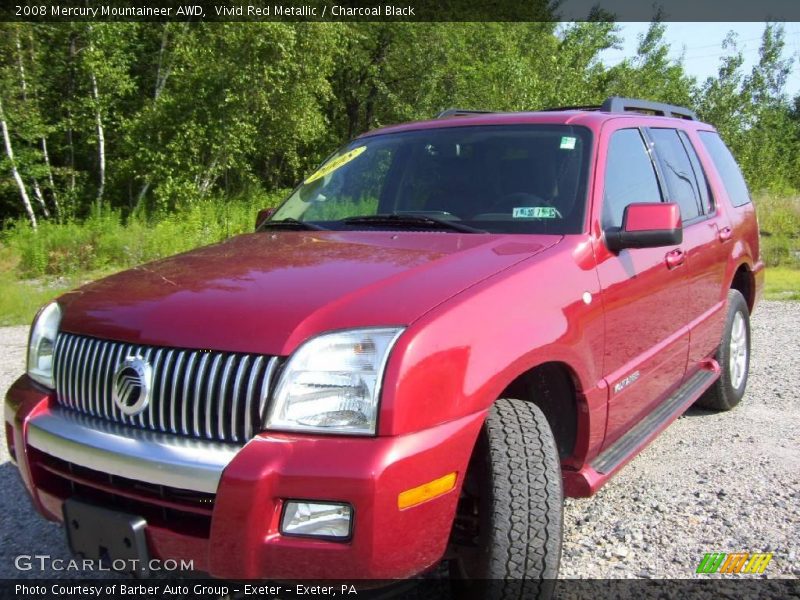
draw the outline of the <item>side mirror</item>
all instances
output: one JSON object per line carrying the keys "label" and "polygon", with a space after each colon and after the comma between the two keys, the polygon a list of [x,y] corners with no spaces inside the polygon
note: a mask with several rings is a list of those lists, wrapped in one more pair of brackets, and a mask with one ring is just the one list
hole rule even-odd
{"label": "side mirror", "polygon": [[615,228],[605,231],[606,244],[611,251],[617,252],[625,248],[644,248],[679,245],[682,241],[682,223],[679,206],[675,203],[637,203],[628,205],[625,209],[621,228]]}
{"label": "side mirror", "polygon": [[267,220],[273,215],[276,209],[274,208],[267,208],[265,209],[261,209],[258,213],[256,219],[255,225],[255,229],[257,229]]}

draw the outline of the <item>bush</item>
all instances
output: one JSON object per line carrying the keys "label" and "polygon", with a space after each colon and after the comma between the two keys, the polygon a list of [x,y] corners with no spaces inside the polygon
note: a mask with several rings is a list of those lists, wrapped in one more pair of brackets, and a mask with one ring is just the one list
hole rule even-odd
{"label": "bush", "polygon": [[282,190],[271,193],[249,193],[227,200],[215,199],[198,202],[171,214],[162,214],[125,220],[119,211],[106,211],[101,214],[94,214],[83,221],[71,221],[61,224],[50,221],[41,221],[38,231],[34,231],[24,221],[17,221],[2,234],[3,241],[19,259],[16,269],[19,276],[25,278],[68,275],[90,271],[125,268],[219,241],[228,237],[252,230],[258,210],[275,205],[287,194]]}
{"label": "bush", "polygon": [[[24,278],[75,275],[90,272],[122,269],[212,243],[252,230],[258,210],[277,205],[287,194],[286,189],[270,193],[254,190],[229,199],[219,197],[195,203],[172,212],[125,219],[119,211],[107,211],[101,214],[94,214],[82,221],[72,220],[61,224],[51,221],[41,221],[38,231],[34,232],[26,222],[18,221],[0,235],[4,245],[14,257],[16,276]],[[762,255],[767,265],[800,268],[800,197],[780,197],[772,195],[763,195],[755,199],[762,233]]]}
{"label": "bush", "polygon": [[768,266],[784,266],[796,268],[800,268],[800,197],[781,197],[769,195],[764,195],[755,200],[758,213],[761,232],[761,248],[762,258]]}

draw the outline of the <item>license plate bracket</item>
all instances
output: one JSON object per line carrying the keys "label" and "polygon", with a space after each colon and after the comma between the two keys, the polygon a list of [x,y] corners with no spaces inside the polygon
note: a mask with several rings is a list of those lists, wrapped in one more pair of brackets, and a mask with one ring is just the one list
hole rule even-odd
{"label": "license plate bracket", "polygon": [[71,497],[65,501],[62,508],[68,544],[72,552],[84,558],[95,560],[104,567],[145,577],[149,575],[149,557],[145,534],[146,520],[139,516],[103,508]]}

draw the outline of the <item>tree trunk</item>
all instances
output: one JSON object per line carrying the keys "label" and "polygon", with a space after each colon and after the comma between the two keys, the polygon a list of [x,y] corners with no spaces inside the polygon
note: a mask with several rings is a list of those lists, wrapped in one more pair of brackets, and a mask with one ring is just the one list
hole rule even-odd
{"label": "tree trunk", "polygon": [[206,195],[219,176],[219,175],[216,171],[218,163],[218,159],[215,157],[205,171],[205,175],[198,181],[198,190],[201,197]]}
{"label": "tree trunk", "polygon": [[34,195],[41,207],[45,218],[50,218],[50,213],[46,205],[45,200],[40,187],[36,178],[32,178],[33,184]]}
{"label": "tree trunk", "polygon": [[[101,209],[105,186],[106,172],[105,139],[100,99],[98,85],[95,70],[91,60],[88,64],[91,86],[92,98],[94,103],[98,152],[98,177],[99,181],[97,197],[97,206]],[[89,38],[88,49],[92,55],[93,51],[92,33],[93,29],[91,23],[87,27]]]}
{"label": "tree trunk", "polygon": [[54,209],[56,216],[60,215],[60,207],[59,207],[57,195],[48,151],[46,137],[42,135],[41,142],[43,157],[47,168],[48,178]]}
{"label": "tree trunk", "polygon": [[20,75],[20,80],[22,92],[22,97],[24,101],[27,101],[27,83],[24,64],[22,48],[18,29],[17,28],[15,39],[18,58],[18,67]]}
{"label": "tree trunk", "polygon": [[146,179],[139,191],[133,208],[132,212],[136,213],[137,212],[149,189],[150,183],[148,179]]}
{"label": "tree trunk", "polygon": [[69,150],[70,164],[70,192],[74,194],[76,187],[75,155],[72,124],[72,113],[68,109],[68,120],[70,124],[67,130],[67,137]]}
{"label": "tree trunk", "polygon": [[10,163],[13,177],[17,185],[24,206],[34,230],[37,230],[37,221],[24,183],[17,169],[12,147],[9,133],[3,109],[2,100],[0,100],[0,128],[2,132],[6,153]]}
{"label": "tree trunk", "polygon": [[347,139],[352,139],[356,134],[359,128],[358,121],[359,121],[360,103],[357,99],[351,98],[346,104],[345,109],[348,120],[348,130]]}
{"label": "tree trunk", "polygon": [[[67,136],[69,150],[70,164],[70,192],[74,195],[76,185],[75,152],[73,130],[73,115],[68,102],[67,107],[67,117],[68,121]],[[76,49],[75,37],[71,35],[70,42],[70,48],[69,52],[70,60],[70,73],[68,89],[68,99],[71,100],[74,94],[74,62],[77,50]]]}
{"label": "tree trunk", "polygon": [[[18,67],[20,79],[21,90],[23,102],[28,103],[28,88],[24,62],[24,56],[19,33],[17,28],[15,39],[18,61]],[[41,207],[45,218],[50,218],[50,213],[46,205],[45,200],[40,187],[36,178],[32,176],[34,195]]]}
{"label": "tree trunk", "polygon": [[105,141],[102,117],[100,106],[98,86],[94,71],[91,71],[92,94],[95,104],[95,114],[98,145],[99,177],[99,185],[97,197],[98,207],[102,206],[105,185],[106,171]]}
{"label": "tree trunk", "polygon": [[154,92],[154,100],[157,101],[163,90],[170,73],[170,69],[168,65],[165,64],[165,54],[167,49],[168,43],[169,23],[165,23],[162,36],[157,67],[156,82]]}

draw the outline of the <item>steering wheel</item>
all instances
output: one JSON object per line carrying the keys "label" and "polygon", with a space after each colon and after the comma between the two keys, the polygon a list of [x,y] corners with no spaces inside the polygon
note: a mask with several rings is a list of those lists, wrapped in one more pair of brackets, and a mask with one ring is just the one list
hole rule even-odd
{"label": "steering wheel", "polygon": [[525,192],[514,192],[505,195],[499,198],[490,205],[490,212],[509,212],[516,207],[540,207],[545,206],[554,209],[558,218],[563,219],[563,216],[558,209],[550,202],[543,199],[537,195]]}

